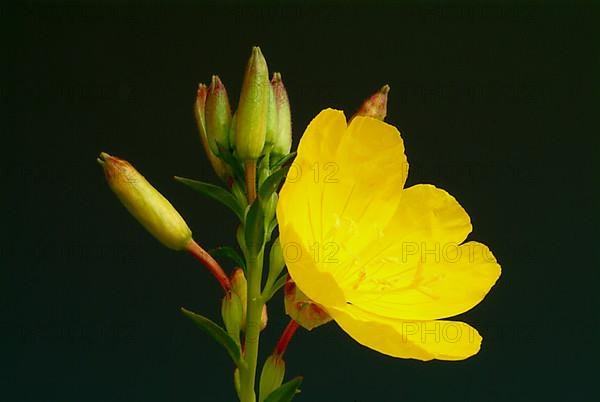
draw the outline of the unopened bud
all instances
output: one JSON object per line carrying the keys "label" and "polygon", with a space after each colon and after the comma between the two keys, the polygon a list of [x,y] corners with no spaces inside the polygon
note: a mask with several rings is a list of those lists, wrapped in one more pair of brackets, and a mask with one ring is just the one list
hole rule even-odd
{"label": "unopened bud", "polygon": [[241,91],[239,105],[237,111],[235,134],[235,146],[236,152],[239,158],[244,161],[259,159],[265,143],[269,97],[269,88],[268,69],[266,61],[261,52],[259,47],[254,47],[249,61],[247,65]]}
{"label": "unopened bud", "polygon": [[235,340],[239,340],[239,333],[242,327],[243,309],[240,298],[234,291],[226,293],[222,301],[221,312],[223,321],[228,334]]}
{"label": "unopened bud", "polygon": [[308,330],[311,330],[332,320],[331,318],[323,308],[310,299],[298,288],[293,280],[289,278],[285,286],[284,291],[285,294],[284,299],[286,313],[301,326]]}
{"label": "unopened bud", "polygon": [[232,292],[236,293],[239,297],[242,308],[242,318],[240,322],[240,328],[243,329],[245,328],[247,305],[247,281],[244,272],[241,268],[236,268],[233,272],[230,280]]}
{"label": "unopened bud", "polygon": [[208,88],[203,84],[199,84],[196,100],[194,106],[194,113],[203,148],[208,159],[215,172],[223,181],[227,182],[232,175],[231,168],[214,153],[209,143],[206,127],[206,104],[208,92]]}
{"label": "unopened bud", "polygon": [[[236,268],[233,272],[230,279],[232,293],[237,294],[241,303],[242,317],[240,321],[240,326],[241,330],[245,330],[246,326],[247,308],[247,281],[244,272],[241,268]],[[267,308],[264,304],[261,314],[261,321],[259,327],[261,331],[267,326],[268,319]]]}
{"label": "unopened bud", "polygon": [[220,155],[219,147],[230,150],[229,136],[229,132],[232,116],[227,92],[224,86],[218,76],[213,74],[206,101],[206,128],[209,144],[213,153],[217,155]]}
{"label": "unopened bud", "polygon": [[384,85],[384,86],[368,98],[363,103],[359,109],[353,117],[359,116],[363,116],[372,117],[383,121],[386,116],[387,112],[387,104],[388,94],[390,89],[389,85]]}
{"label": "unopened bud", "polygon": [[276,353],[267,358],[262,369],[259,385],[259,402],[264,401],[269,394],[279,387],[282,384],[285,373],[285,363],[282,357]]}
{"label": "unopened bud", "polygon": [[267,306],[266,304],[263,304],[261,315],[261,319],[260,326],[259,325],[260,331],[261,331],[265,329],[268,323],[268,319]]}
{"label": "unopened bud", "polygon": [[236,111],[233,115],[231,122],[228,136],[230,145],[233,151],[235,151],[235,136],[237,120],[237,113]]}
{"label": "unopened bud", "polygon": [[273,146],[272,153],[279,155],[286,155],[290,153],[292,141],[291,116],[290,105],[288,95],[283,83],[280,73],[274,73],[271,81],[271,85],[273,89],[275,103],[277,114],[277,134],[273,142]]}
{"label": "unopened bud", "polygon": [[182,250],[193,240],[191,231],[181,216],[167,199],[154,188],[132,165],[126,161],[102,152],[97,160],[102,166],[109,186],[129,212],[156,238],[167,247],[176,250]]}
{"label": "unopened bud", "polygon": [[278,118],[274,92],[272,84],[269,84],[269,98],[267,116],[267,124],[265,140],[265,145],[273,145],[275,141],[278,134]]}
{"label": "unopened bud", "polygon": [[272,244],[270,251],[269,258],[269,277],[277,278],[283,269],[285,265],[285,261],[283,255],[282,247],[281,246],[279,236]]}

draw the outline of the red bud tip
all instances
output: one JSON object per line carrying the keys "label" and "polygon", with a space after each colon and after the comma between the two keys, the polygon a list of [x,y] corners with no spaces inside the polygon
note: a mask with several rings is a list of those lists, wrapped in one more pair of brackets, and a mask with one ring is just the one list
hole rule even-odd
{"label": "red bud tip", "polygon": [[388,94],[390,90],[390,86],[386,84],[382,87],[370,97],[364,101],[360,108],[353,117],[360,116],[366,116],[375,118],[379,120],[383,120],[386,116],[387,112],[387,104]]}

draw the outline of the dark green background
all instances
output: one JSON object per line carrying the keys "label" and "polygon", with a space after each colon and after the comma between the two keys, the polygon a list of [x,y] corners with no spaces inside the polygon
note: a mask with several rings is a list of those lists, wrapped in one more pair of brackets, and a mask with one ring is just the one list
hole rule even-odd
{"label": "dark green background", "polygon": [[[311,118],[326,106],[353,112],[363,98],[386,82],[392,86],[388,120],[402,131],[411,165],[409,184],[434,183],[454,194],[471,215],[475,227],[471,237],[489,245],[502,265],[503,275],[483,303],[461,317],[479,329],[485,339],[480,354],[464,362],[423,362],[393,359],[359,346],[334,324],[297,335],[287,355],[288,375],[306,375],[300,401],[591,401],[596,376],[588,366],[597,350],[598,204],[596,199],[599,86],[598,8],[586,2],[543,3],[536,2],[447,5],[431,1],[374,5],[236,5],[46,2],[2,5],[2,197],[3,211],[0,292],[0,401],[232,401],[231,366],[225,353],[178,313],[181,305],[218,319],[220,287],[190,256],[164,249],[132,220],[108,189],[94,158],[104,150],[132,161],[184,214],[198,241],[208,248],[231,243],[235,219],[228,211],[173,182],[172,174],[214,180],[196,133],[191,110],[197,84],[218,72],[236,103],[244,66],[252,45],[260,45],[273,71],[281,71],[292,102],[295,144]],[[269,352],[284,324],[280,297],[271,304],[271,324],[263,337],[263,353]]]}

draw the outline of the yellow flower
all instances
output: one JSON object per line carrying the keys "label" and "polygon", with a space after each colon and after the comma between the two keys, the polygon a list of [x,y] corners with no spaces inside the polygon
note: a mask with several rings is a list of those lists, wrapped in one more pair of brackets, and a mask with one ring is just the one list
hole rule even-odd
{"label": "yellow flower", "polygon": [[324,308],[344,331],[361,344],[390,356],[423,360],[461,360],[478,353],[482,337],[475,329],[463,322],[439,320],[468,311],[481,301],[499,277],[500,267],[486,245],[472,241],[463,243],[472,228],[469,216],[450,194],[431,185],[420,185],[404,188],[408,166],[400,133],[395,127],[370,117],[355,117],[348,127],[343,112],[329,109],[321,112],[307,128],[299,144],[297,157],[281,190],[277,211],[282,246],[289,273],[303,293]]}

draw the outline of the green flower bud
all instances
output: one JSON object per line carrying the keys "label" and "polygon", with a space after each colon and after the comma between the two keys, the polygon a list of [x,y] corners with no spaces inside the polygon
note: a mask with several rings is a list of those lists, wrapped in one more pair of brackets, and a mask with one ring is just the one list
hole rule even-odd
{"label": "green flower bud", "polygon": [[259,402],[263,402],[267,397],[272,392],[282,384],[285,373],[285,363],[282,357],[276,353],[267,358],[262,369],[259,384]]}
{"label": "green flower bud", "polygon": [[275,220],[276,206],[278,201],[278,197],[277,193],[273,193],[266,201],[265,204],[264,209],[266,228],[264,229],[268,230],[270,223],[274,218]]}
{"label": "green flower bud", "polygon": [[274,91],[272,84],[269,84],[269,99],[267,117],[267,125],[265,141],[265,145],[272,145],[275,143],[278,133],[278,117]]}
{"label": "green flower bud", "polygon": [[372,95],[372,96],[365,100],[359,109],[355,114],[353,118],[357,116],[365,116],[372,117],[379,120],[383,121],[386,116],[387,112],[387,104],[388,94],[390,89],[389,85],[385,85]]}
{"label": "green flower bud", "polygon": [[249,61],[247,65],[243,82],[237,114],[235,132],[235,146],[236,152],[239,158],[244,161],[255,160],[259,158],[262,152],[265,142],[269,101],[269,89],[270,85],[268,77],[268,69],[266,61],[261,52],[259,47],[254,47]]}
{"label": "green flower bud", "polygon": [[239,333],[242,329],[243,309],[240,297],[234,292],[228,292],[222,300],[221,311],[223,321],[228,334],[239,343]]}
{"label": "green flower bud", "polygon": [[[244,271],[240,268],[236,268],[232,274],[230,281],[231,281],[231,288],[232,292],[238,295],[241,304],[242,312],[242,317],[240,323],[240,328],[244,331],[246,326],[247,304],[247,281],[245,277]],[[267,308],[264,304],[261,315],[260,331],[266,327],[268,320]]]}
{"label": "green flower bud", "polygon": [[213,74],[206,101],[206,128],[209,145],[213,153],[217,155],[220,155],[219,147],[230,150],[229,136],[229,132],[232,116],[227,93],[225,88],[218,76]]}
{"label": "green flower bud", "polygon": [[247,281],[245,277],[244,272],[241,268],[236,268],[233,272],[230,280],[232,292],[238,295],[242,308],[242,317],[240,323],[240,328],[243,329],[245,328],[247,305]]}
{"label": "green flower bud", "polygon": [[277,134],[273,142],[273,153],[279,155],[286,155],[290,153],[292,141],[291,114],[289,99],[281,77],[281,73],[274,73],[271,83],[274,93],[274,97],[277,114]]}
{"label": "green flower bud", "polygon": [[104,152],[99,155],[98,162],[102,165],[109,186],[129,212],[157,239],[167,247],[176,250],[185,249],[192,240],[192,235],[191,231],[181,216],[167,199],[163,196],[128,162],[112,156]]}
{"label": "green flower bud", "polygon": [[205,84],[199,84],[196,100],[194,106],[194,113],[201,141],[206,155],[213,169],[220,179],[227,182],[232,175],[231,168],[213,152],[209,144],[206,127],[206,119],[205,115],[208,90]]}
{"label": "green flower bud", "polygon": [[282,271],[285,265],[285,261],[283,255],[283,251],[281,246],[279,236],[272,244],[270,251],[269,258],[269,277],[277,278]]}
{"label": "green flower bud", "polygon": [[287,282],[284,289],[284,301],[286,313],[301,326],[307,330],[311,330],[332,320],[332,319],[322,307],[307,297],[296,285],[294,281],[290,278]]}
{"label": "green flower bud", "polygon": [[230,145],[233,151],[235,151],[235,136],[237,117],[237,113],[236,111],[233,115],[231,122],[228,136]]}
{"label": "green flower bud", "polygon": [[264,304],[263,305],[261,313],[261,318],[260,327],[259,325],[260,331],[261,331],[265,329],[268,323],[268,319],[267,306],[268,305]]}

